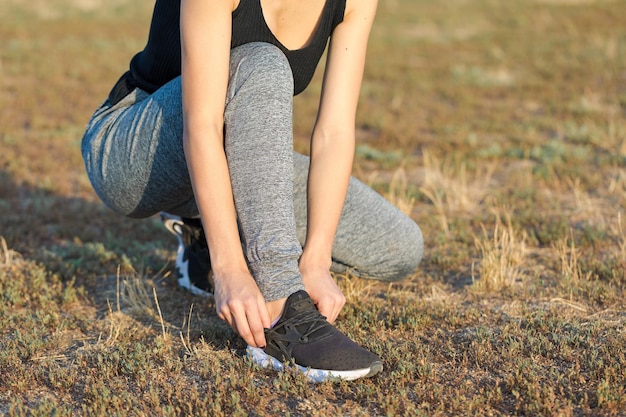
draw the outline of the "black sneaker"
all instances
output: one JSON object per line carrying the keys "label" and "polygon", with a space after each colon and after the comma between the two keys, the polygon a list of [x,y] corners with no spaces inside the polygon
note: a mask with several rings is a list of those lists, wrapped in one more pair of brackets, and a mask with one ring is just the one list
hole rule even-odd
{"label": "black sneaker", "polygon": [[330,379],[339,379],[352,380],[362,377],[370,377],[380,372],[383,367],[381,359],[376,355],[361,347],[344,335],[327,321],[319,312],[306,291],[299,291],[288,297],[282,316],[272,329],[265,329],[266,345],[264,349],[248,346],[247,353],[255,364],[264,368],[271,368],[281,370],[293,363],[312,382],[319,382]]}
{"label": "black sneaker", "polygon": [[176,269],[178,277],[178,285],[194,294],[207,297],[212,296],[213,286],[210,280],[210,272],[211,268],[207,244],[202,225],[200,219],[184,218],[167,213],[161,212],[161,218],[166,228],[178,237],[178,245],[176,261]]}

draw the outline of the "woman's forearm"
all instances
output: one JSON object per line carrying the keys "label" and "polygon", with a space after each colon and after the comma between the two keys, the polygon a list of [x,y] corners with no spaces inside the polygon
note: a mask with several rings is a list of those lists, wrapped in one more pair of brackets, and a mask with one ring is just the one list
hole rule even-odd
{"label": "woman's forearm", "polygon": [[311,142],[311,163],[308,186],[308,224],[306,242],[300,265],[330,267],[333,242],[347,191],[352,167],[355,143],[355,118],[367,47],[367,41],[376,10],[377,0],[361,0],[354,3],[346,11],[343,22],[337,26],[331,39],[321,96],[320,107]]}
{"label": "woman's forearm", "polygon": [[203,222],[208,245],[210,249],[211,263],[213,270],[217,273],[226,269],[247,269],[242,250],[236,221],[236,217],[228,169],[222,141],[219,137],[220,133],[216,132],[212,135],[208,135],[204,140],[188,138],[184,141],[185,151],[197,205]]}
{"label": "woman's forearm", "polygon": [[308,184],[308,217],[306,241],[301,263],[330,266],[333,241],[345,199],[352,167],[354,148],[354,131],[333,134],[328,136],[318,135],[314,133],[311,150],[311,161]]}
{"label": "woman's forearm", "polygon": [[246,268],[239,237],[228,169],[223,144],[224,105],[228,80],[233,0],[217,0],[209,2],[202,0],[182,0],[181,5],[181,65],[183,104],[183,138],[185,154],[196,201],[204,226],[205,233],[210,250],[212,268],[216,275],[227,269],[231,271]]}

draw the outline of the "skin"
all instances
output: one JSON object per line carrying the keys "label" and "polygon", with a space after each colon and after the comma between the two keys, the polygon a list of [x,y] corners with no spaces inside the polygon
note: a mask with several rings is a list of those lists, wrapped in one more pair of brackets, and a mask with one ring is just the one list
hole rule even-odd
{"label": "skin", "polygon": [[[226,321],[250,346],[265,347],[264,329],[283,312],[285,298],[266,303],[247,267],[239,238],[232,192],[223,144],[224,109],[228,78],[232,18],[231,14],[240,0],[181,0],[182,74],[184,133],[184,148],[196,199],[207,238],[214,277],[216,307],[219,317]],[[321,312],[332,324],[345,303],[345,298],[330,274],[332,244],[347,191],[355,146],[355,118],[366,53],[367,41],[376,10],[377,0],[348,0],[344,20],[335,30],[330,44],[319,109],[311,140],[311,159],[308,188],[308,227],[306,241],[299,264],[305,288]],[[290,49],[299,49],[307,44],[315,30],[325,0],[261,0],[263,14],[269,27],[282,44]],[[214,201],[224,202],[217,206]]]}

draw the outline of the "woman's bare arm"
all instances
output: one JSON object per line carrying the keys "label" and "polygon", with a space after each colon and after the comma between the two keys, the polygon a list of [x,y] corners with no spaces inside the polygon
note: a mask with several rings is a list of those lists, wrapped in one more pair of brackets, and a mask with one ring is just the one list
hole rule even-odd
{"label": "woman's bare arm", "polygon": [[355,143],[355,117],[364,68],[367,44],[377,5],[377,0],[348,0],[344,20],[335,30],[331,40],[327,65],[323,84],[320,108],[311,141],[311,162],[308,185],[308,225],[306,242],[300,264],[306,287],[322,313],[333,322],[346,300],[330,276],[332,245],[343,206],[351,173]]}
{"label": "woman's bare arm", "polygon": [[203,223],[210,252],[212,269],[214,274],[216,307],[220,317],[228,322],[248,344],[255,346],[265,346],[263,328],[270,325],[269,315],[263,298],[247,267],[240,242],[229,174],[223,144],[223,132],[225,100],[228,82],[233,0],[182,0],[181,8],[182,90],[183,96],[184,148],[196,200]]}

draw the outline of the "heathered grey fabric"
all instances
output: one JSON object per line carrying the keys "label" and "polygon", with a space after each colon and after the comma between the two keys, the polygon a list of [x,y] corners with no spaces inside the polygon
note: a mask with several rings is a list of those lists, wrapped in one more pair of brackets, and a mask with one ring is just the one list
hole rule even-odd
{"label": "heathered grey fabric", "polygon": [[[250,43],[231,50],[230,76],[225,109],[225,146],[244,251],[252,273],[267,301],[282,298],[304,288],[298,266],[306,231],[306,188],[309,158],[293,152],[292,133],[292,108],[293,80],[288,62],[280,50],[270,44]],[[151,95],[137,89],[114,106],[105,103],[93,114],[81,143],[86,170],[96,192],[105,204],[116,212],[131,217],[147,217],[162,211],[186,217],[198,216],[182,144],[183,119],[182,114],[181,81],[179,76]],[[368,187],[352,177],[333,248],[333,270],[340,273],[349,270],[357,276],[390,281],[400,279],[414,271],[423,255],[423,237],[417,224]]]}

